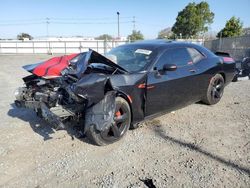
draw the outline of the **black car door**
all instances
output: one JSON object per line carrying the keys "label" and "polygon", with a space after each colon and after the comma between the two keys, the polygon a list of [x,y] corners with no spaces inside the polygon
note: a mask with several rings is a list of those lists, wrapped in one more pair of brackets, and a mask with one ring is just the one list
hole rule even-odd
{"label": "black car door", "polygon": [[194,81],[193,84],[194,89],[193,90],[193,96],[196,101],[201,99],[204,94],[205,94],[209,83],[209,79],[210,75],[206,72],[208,69],[208,59],[201,53],[196,48],[188,47],[187,49],[191,57],[194,67],[195,73],[192,75],[194,75],[193,80]]}
{"label": "black car door", "polygon": [[[194,101],[194,86],[196,71],[189,53],[188,52],[187,48],[172,48],[165,51],[160,57],[153,68],[153,70],[148,73],[147,85],[146,100],[146,117],[160,112],[171,111],[178,108],[186,105]],[[174,71],[162,71],[164,64],[173,64],[177,65],[177,69]]]}

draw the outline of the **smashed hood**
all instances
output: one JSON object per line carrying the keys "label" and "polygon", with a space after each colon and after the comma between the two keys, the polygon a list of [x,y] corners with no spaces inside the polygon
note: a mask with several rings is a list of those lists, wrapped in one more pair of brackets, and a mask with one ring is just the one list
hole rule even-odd
{"label": "smashed hood", "polygon": [[124,72],[129,72],[111,60],[104,56],[93,50],[89,50],[86,61],[89,63],[87,64],[96,63],[100,63],[105,64],[116,69],[118,69]]}
{"label": "smashed hood", "polygon": [[[62,71],[66,69],[67,67],[71,66],[77,70],[79,74],[83,74],[87,68],[87,66],[91,64],[92,63],[99,63],[104,64],[119,70],[123,72],[127,72],[126,70],[115,63],[109,59],[95,51],[90,49],[88,52],[85,52],[76,54],[66,55],[58,57],[54,57],[46,61],[41,62],[36,64],[27,65],[23,66],[24,69],[38,76],[43,77],[57,77],[62,75]],[[77,57],[81,57],[82,58],[77,59]]]}
{"label": "smashed hood", "polygon": [[23,66],[24,69],[38,76],[59,76],[61,75],[61,71],[65,69],[65,68],[69,66],[71,60],[79,54],[72,54],[70,55],[66,55],[58,57],[54,57],[46,61],[40,63]]}

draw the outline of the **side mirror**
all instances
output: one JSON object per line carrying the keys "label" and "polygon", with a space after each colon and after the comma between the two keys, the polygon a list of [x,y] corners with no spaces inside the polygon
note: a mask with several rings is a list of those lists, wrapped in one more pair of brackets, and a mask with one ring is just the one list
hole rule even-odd
{"label": "side mirror", "polygon": [[174,64],[164,64],[163,67],[163,69],[161,70],[166,71],[175,71],[177,68],[178,67]]}

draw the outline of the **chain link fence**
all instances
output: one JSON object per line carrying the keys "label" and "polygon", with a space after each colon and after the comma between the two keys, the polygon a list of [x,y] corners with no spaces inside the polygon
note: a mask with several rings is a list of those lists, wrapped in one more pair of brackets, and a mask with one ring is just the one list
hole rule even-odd
{"label": "chain link fence", "polygon": [[250,57],[250,35],[246,36],[236,37],[226,38],[222,38],[214,40],[204,42],[204,46],[214,52],[219,51],[226,52],[230,54],[235,60],[241,60],[245,57]]}

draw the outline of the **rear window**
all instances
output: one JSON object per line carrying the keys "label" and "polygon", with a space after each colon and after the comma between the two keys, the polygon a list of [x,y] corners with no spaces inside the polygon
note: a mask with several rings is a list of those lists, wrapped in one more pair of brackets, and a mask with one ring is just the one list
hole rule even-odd
{"label": "rear window", "polygon": [[196,63],[203,59],[204,57],[200,52],[193,48],[188,48],[188,51],[192,59],[193,63]]}

